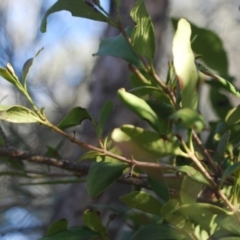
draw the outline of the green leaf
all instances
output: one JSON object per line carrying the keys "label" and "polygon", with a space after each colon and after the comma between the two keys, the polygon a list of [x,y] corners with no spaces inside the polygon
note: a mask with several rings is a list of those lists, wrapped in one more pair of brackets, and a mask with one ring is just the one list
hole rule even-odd
{"label": "green leaf", "polygon": [[182,232],[179,231],[175,228],[169,225],[163,224],[152,224],[141,228],[135,233],[131,239],[132,240],[144,240],[148,239],[155,240],[168,240],[166,239],[173,240],[185,240],[190,239],[186,237],[188,236],[184,236]]}
{"label": "green leaf", "polygon": [[94,159],[98,156],[104,155],[96,151],[89,151],[87,152],[78,159],[78,161],[81,161],[87,159]]}
{"label": "green leaf", "polygon": [[233,85],[227,80],[215,74],[208,69],[203,65],[199,63],[198,64],[198,70],[200,71],[207,76],[210,76],[212,79],[217,81],[217,85],[220,86],[236,96],[236,97],[240,98],[240,92],[236,90],[235,86]]}
{"label": "green leaf", "polygon": [[137,127],[130,125],[124,125],[120,128],[115,128],[111,136],[116,145],[121,149],[125,156],[130,157],[132,156],[141,161],[153,161],[153,159],[157,160],[158,158],[163,157],[170,155],[181,155],[182,152],[177,142],[173,140],[165,138],[160,138],[159,134]]}
{"label": "green leaf", "polygon": [[[97,52],[98,53],[93,54],[93,56],[111,56],[124,59],[126,61],[140,68],[142,68],[142,64],[139,58],[135,52],[134,51],[132,47],[127,41],[122,34],[119,34],[118,36],[106,39],[100,42],[99,48]],[[129,35],[130,35],[132,31],[132,27],[127,27],[125,31]]]}
{"label": "green leaf", "polygon": [[107,188],[110,186],[121,176],[124,169],[128,167],[128,165],[123,163],[109,162],[93,162],[91,166],[88,174],[87,181],[87,187],[89,195],[93,198],[96,197]]}
{"label": "green leaf", "polygon": [[231,125],[236,124],[240,122],[240,105],[238,105],[238,106],[232,109],[228,112],[226,117],[225,120],[228,125]]}
{"label": "green leaf", "polygon": [[190,179],[194,181],[205,185],[211,187],[210,183],[208,182],[202,173],[191,166],[182,166],[178,167],[178,168],[177,172],[185,175],[190,178]]}
{"label": "green leaf", "polygon": [[223,183],[226,178],[230,176],[235,172],[238,170],[239,170],[240,166],[240,162],[237,162],[227,167],[223,173],[221,180],[221,184]]}
{"label": "green leaf", "polygon": [[83,221],[86,226],[93,231],[97,232],[101,234],[103,240],[105,239],[106,240],[108,239],[107,234],[106,228],[103,225],[100,217],[100,213],[96,210],[92,210],[86,209],[88,210],[84,211],[83,217]]}
{"label": "green leaf", "polygon": [[19,123],[32,123],[36,122],[43,123],[43,122],[36,113],[25,107],[17,105],[11,106],[6,106],[0,105],[0,119],[8,122]]}
{"label": "green leaf", "polygon": [[57,234],[67,229],[67,227],[68,223],[66,219],[62,219],[58,220],[53,223],[52,223],[48,229],[46,236],[49,237]]}
{"label": "green leaf", "polygon": [[220,207],[215,206],[215,205],[204,203],[196,203],[192,204],[188,204],[180,206],[178,210],[176,211],[183,214],[190,218],[193,222],[200,225],[201,226],[205,229],[210,227],[209,224],[209,222],[213,216],[213,215],[224,216],[230,216],[233,214],[232,213],[227,211]]}
{"label": "green leaf", "polygon": [[205,121],[202,115],[201,115],[195,110],[188,108],[184,108],[175,112],[175,113],[171,115],[170,120],[176,123],[180,123],[187,128],[192,128],[196,130],[197,132],[201,132],[204,128],[206,126]]}
{"label": "green leaf", "polygon": [[63,119],[57,126],[59,128],[63,130],[67,128],[73,127],[81,124],[82,121],[86,119],[92,120],[92,118],[91,116],[86,109],[80,107],[76,107],[72,109]]}
{"label": "green leaf", "polygon": [[5,79],[11,83],[15,85],[19,84],[19,81],[16,75],[15,74],[14,70],[9,62],[6,67],[7,68],[0,68],[0,76],[1,76]]}
{"label": "green leaf", "polygon": [[118,91],[118,95],[122,103],[125,105],[138,116],[142,119],[147,121],[152,127],[155,131],[160,132],[161,132],[161,126],[159,122],[158,118],[156,114],[148,104],[142,99],[132,94],[125,91],[125,89],[119,89]]}
{"label": "green leaf", "polygon": [[133,192],[132,192],[127,195],[120,197],[120,200],[130,207],[133,208],[149,213],[156,215],[161,216],[160,213],[162,206],[162,205],[157,199],[150,195],[145,192],[141,191],[135,191]]}
{"label": "green leaf", "polygon": [[24,84],[25,90],[26,88],[26,82],[27,76],[32,65],[34,61],[34,60],[40,53],[43,49],[43,48],[41,49],[36,53],[34,57],[27,60],[24,64],[22,70],[22,76]]}
{"label": "green leaf", "polygon": [[191,28],[190,24],[183,18],[178,21],[178,26],[175,35],[174,35],[172,51],[173,51],[173,61],[176,74],[178,79],[183,108],[190,108],[196,110],[198,106],[198,93],[197,86],[199,77],[198,74],[195,62],[195,58],[191,46],[190,38],[191,36]]}
{"label": "green leaf", "polygon": [[103,130],[104,128],[110,113],[112,109],[112,103],[113,102],[109,101],[108,102],[107,101],[101,111],[100,116],[99,122],[97,126],[97,128],[98,136],[102,136]]}
{"label": "green leaf", "polygon": [[91,239],[99,239],[100,235],[97,233],[87,228],[83,227],[73,227],[66,230],[55,235],[50,237],[45,237],[38,240],[74,240],[79,240],[84,239],[82,240]]}
{"label": "green leaf", "polygon": [[239,221],[238,213],[234,214],[230,216],[221,216],[223,215],[217,216],[216,221],[222,229],[224,229],[230,232],[231,232],[232,236],[233,235],[237,234],[240,240],[240,232],[239,225]]}
{"label": "green leaf", "polygon": [[216,153],[218,158],[224,157],[223,156],[226,150],[228,142],[229,142],[230,134],[231,133],[229,129],[228,131],[225,132],[218,143],[217,148],[217,153]]}
{"label": "green leaf", "polygon": [[155,179],[148,178],[148,183],[152,189],[157,195],[162,198],[164,202],[167,202],[170,198],[169,188],[166,182],[165,181],[163,176],[161,176],[161,180],[157,181],[153,180]]}
{"label": "green leaf", "polygon": [[56,3],[51,6],[45,14],[42,20],[40,28],[41,32],[46,32],[47,26],[47,19],[50,14],[60,11],[64,10],[69,11],[72,15],[73,16],[85,18],[98,21],[108,22],[111,24],[108,17],[101,13],[97,8],[92,5],[87,3],[91,3],[91,1],[88,2],[83,0],[58,0]]}
{"label": "green leaf", "polygon": [[132,44],[134,49],[138,55],[147,57],[152,63],[155,51],[155,37],[153,25],[145,6],[144,0],[138,0],[134,5],[130,13],[131,16],[136,25],[133,31],[131,36]]}
{"label": "green leaf", "polygon": [[196,203],[198,197],[203,187],[203,184],[196,181],[186,176],[183,179],[180,192],[181,202],[184,204],[191,204]]}
{"label": "green leaf", "polygon": [[178,212],[177,211],[179,208],[179,204],[176,199],[171,199],[163,206],[161,210],[161,214],[165,221],[174,226],[175,226],[180,229],[187,229],[189,233],[192,230],[190,225],[189,225],[188,221],[185,216]]}
{"label": "green leaf", "polygon": [[[227,76],[228,74],[228,64],[227,55],[222,43],[221,39],[219,38],[217,34],[210,30],[204,29],[205,28],[200,28],[191,23],[190,22],[192,31],[192,36],[196,36],[196,39],[193,41],[192,46],[193,51],[197,54],[201,54],[201,58],[210,68],[215,70],[219,72],[219,74]],[[177,28],[177,22],[180,20],[172,18],[172,22],[175,29]]]}

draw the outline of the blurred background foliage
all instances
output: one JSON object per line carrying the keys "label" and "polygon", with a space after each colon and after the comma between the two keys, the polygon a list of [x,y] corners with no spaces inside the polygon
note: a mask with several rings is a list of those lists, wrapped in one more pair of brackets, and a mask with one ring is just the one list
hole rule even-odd
{"label": "blurred background foliage", "polygon": [[[106,24],[78,18],[74,18],[67,12],[61,12],[51,15],[48,20],[48,32],[44,34],[39,32],[40,21],[44,13],[56,1],[52,0],[45,1],[41,0],[0,0],[0,65],[5,66],[9,61],[13,66],[18,76],[25,61],[34,56],[37,51],[43,47],[45,48],[36,59],[29,75],[28,84],[38,106],[46,108],[46,113],[52,121],[56,123],[74,106],[87,107],[92,97],[89,93],[93,76],[92,70],[97,59],[91,55],[97,51],[98,44],[105,29]],[[38,239],[43,233],[53,213],[53,206],[57,200],[68,188],[67,184],[24,186],[20,185],[41,180],[39,173],[46,173],[46,167],[28,163],[24,167],[20,164],[13,164],[7,159],[0,159],[0,239],[14,240]],[[185,17],[197,26],[213,30],[221,37],[228,56],[229,66],[229,75],[234,76],[238,87],[239,64],[238,57],[240,53],[239,41],[240,37],[239,25],[240,15],[236,1],[212,0],[207,1],[171,0],[169,4],[169,17]],[[77,160],[79,156],[76,148],[53,132],[48,131],[42,127],[34,124],[22,125],[13,125],[4,123],[1,124],[11,145],[25,150],[73,160]],[[171,48],[173,29],[169,20],[162,42],[162,56],[158,66],[160,77],[164,79],[167,73],[167,62],[172,59]],[[0,78],[0,100],[2,105],[21,104],[26,104],[25,100],[14,89],[12,85]],[[212,110],[206,98],[202,98],[201,107],[202,114],[211,120],[215,120],[216,116]],[[69,179],[69,173],[55,169],[54,172],[47,172],[50,180]],[[32,179],[21,178],[9,172],[17,170],[15,169],[27,171],[32,174]],[[109,0],[102,0],[101,2],[105,9],[109,11]],[[207,93],[208,87],[203,87],[202,92]],[[61,145],[61,151],[56,150]],[[239,104],[233,101],[234,105]],[[81,127],[77,130],[81,132]]]}

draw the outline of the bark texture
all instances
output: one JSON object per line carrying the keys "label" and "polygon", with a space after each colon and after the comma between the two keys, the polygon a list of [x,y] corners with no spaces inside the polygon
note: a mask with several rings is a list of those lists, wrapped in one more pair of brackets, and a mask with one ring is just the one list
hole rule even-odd
{"label": "bark texture", "polygon": [[[136,116],[120,104],[116,93],[118,89],[123,87],[128,89],[129,85],[129,72],[127,63],[120,59],[109,57],[100,57],[96,65],[92,74],[93,78],[90,84],[91,102],[88,108],[94,117],[98,117],[102,107],[107,100],[112,100],[114,108],[107,125],[107,134],[116,127],[128,123],[137,125],[141,124]],[[111,206],[120,203],[118,199],[121,196],[131,191],[130,186],[118,183],[111,187],[99,197],[93,200],[89,198],[86,191],[86,187],[82,184],[75,184],[70,187],[67,193],[58,200],[55,207],[53,219],[65,218],[69,221],[69,225],[79,225],[84,210],[93,203],[99,203]],[[159,64],[161,53],[161,39],[165,28],[167,16],[168,0],[152,0],[150,1],[145,1],[147,9],[154,23],[156,38],[156,48],[155,61]],[[126,1],[122,1],[121,10],[123,22],[123,26],[133,26],[134,24],[129,15],[130,10],[135,1],[131,0]],[[95,137],[95,134],[92,128],[88,125],[86,125],[83,131],[83,135],[88,137],[85,141],[92,142]],[[105,30],[104,38],[115,36],[119,34],[118,30],[110,26]],[[113,233],[112,238],[120,229],[119,224],[122,224],[118,218],[115,218],[113,226]],[[113,6],[111,2],[111,15],[116,15]],[[108,214],[105,214],[105,218],[108,218]]]}

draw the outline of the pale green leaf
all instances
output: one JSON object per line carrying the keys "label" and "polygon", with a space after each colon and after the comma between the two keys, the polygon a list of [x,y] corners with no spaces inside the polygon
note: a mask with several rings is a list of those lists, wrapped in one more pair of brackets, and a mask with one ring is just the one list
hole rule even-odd
{"label": "pale green leaf", "polygon": [[175,70],[179,83],[180,90],[182,102],[182,107],[185,108],[185,107],[190,108],[196,110],[198,106],[198,92],[197,88],[198,76],[197,68],[196,68],[194,55],[191,46],[190,37],[191,39],[191,27],[189,23],[184,19],[179,19],[178,25],[173,41],[173,49],[172,47],[173,55],[173,61]]}
{"label": "pale green leaf", "polygon": [[8,122],[19,123],[32,123],[36,122],[43,123],[43,122],[36,113],[27,108],[23,106],[16,105],[12,106],[2,106],[1,104],[0,109],[0,119]]}

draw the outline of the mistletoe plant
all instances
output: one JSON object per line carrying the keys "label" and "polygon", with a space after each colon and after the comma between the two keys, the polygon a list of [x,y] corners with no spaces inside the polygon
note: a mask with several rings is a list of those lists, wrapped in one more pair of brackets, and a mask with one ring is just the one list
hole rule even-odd
{"label": "mistletoe plant", "polygon": [[[39,123],[62,135],[78,146],[88,150],[79,160],[92,159],[93,161],[87,175],[87,187],[90,197],[95,198],[118,179],[137,186],[140,191],[133,191],[119,199],[131,209],[127,215],[132,227],[131,234],[122,239],[140,240],[151,239],[240,239],[240,217],[238,209],[239,203],[239,148],[240,136],[239,132],[240,106],[232,107],[227,96],[223,91],[239,98],[240,94],[232,84],[232,80],[229,76],[227,58],[221,41],[215,33],[195,26],[185,19],[172,19],[172,23],[176,31],[173,40],[173,62],[169,62],[168,74],[165,80],[160,79],[154,68],[155,38],[153,25],[143,0],[137,0],[130,13],[136,27],[123,26],[119,10],[121,1],[114,0],[118,19],[114,19],[100,6],[100,1],[59,0],[46,12],[41,25],[41,31],[46,32],[48,15],[65,9],[75,16],[105,22],[120,30],[118,36],[103,40],[94,56],[113,56],[127,61],[131,72],[132,88],[128,90],[121,88],[117,93],[121,102],[141,119],[147,122],[148,127],[142,128],[131,125],[124,125],[114,129],[108,137],[103,136],[103,130],[111,111],[112,103],[108,101],[102,109],[99,119],[94,119],[86,108],[75,107],[57,124],[50,122],[42,109],[36,106],[27,88],[27,77],[35,57],[30,59],[23,65],[21,82],[10,64],[0,70],[0,75],[15,86],[26,98],[31,105],[31,109],[24,106],[0,106],[0,120],[16,123]],[[104,225],[97,210],[86,209],[83,215],[84,226],[68,228],[66,220],[55,221],[50,227],[44,240],[75,239],[108,239],[108,224]],[[64,130],[78,125],[85,119],[89,119],[94,127],[98,141],[97,146],[86,143]],[[207,122],[199,111],[200,89],[202,84],[207,84],[209,88],[209,100],[219,120],[212,122]],[[74,165],[69,162],[48,158],[40,162],[76,172],[85,171],[78,163]],[[5,150],[2,146],[0,155],[31,159],[13,149]],[[203,131],[208,132],[208,139],[203,143],[200,136]],[[139,215],[145,215],[146,221],[141,222]]]}

